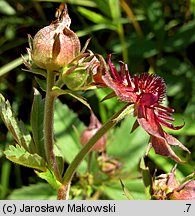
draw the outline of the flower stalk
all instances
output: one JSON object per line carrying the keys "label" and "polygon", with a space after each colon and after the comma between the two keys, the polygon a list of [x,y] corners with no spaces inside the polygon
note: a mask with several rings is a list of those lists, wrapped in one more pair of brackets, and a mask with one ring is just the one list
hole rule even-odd
{"label": "flower stalk", "polygon": [[53,148],[54,144],[53,129],[54,121],[53,123],[54,113],[54,107],[56,95],[52,94],[52,87],[54,86],[55,80],[55,73],[52,71],[47,71],[47,76],[46,83],[47,81],[46,92],[45,102],[44,113],[44,145],[46,158],[49,165],[53,170],[55,174],[57,179],[60,180],[60,175],[58,166],[55,155],[54,154]]}
{"label": "flower stalk", "polygon": [[[64,176],[63,177],[62,182],[64,186],[69,185],[76,170],[79,165],[84,158],[90,151],[96,143],[109,129],[113,127],[119,122],[127,115],[129,114],[133,114],[133,106],[130,102],[123,107],[106,122],[97,132],[88,142],[81,150],[76,156],[67,169]],[[67,194],[63,196],[67,198]],[[68,190],[64,190],[65,193]]]}

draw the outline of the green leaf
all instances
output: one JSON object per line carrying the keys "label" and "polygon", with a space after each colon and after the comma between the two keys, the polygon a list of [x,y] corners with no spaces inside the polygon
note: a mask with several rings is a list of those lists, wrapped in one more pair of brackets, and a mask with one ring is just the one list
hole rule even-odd
{"label": "green leaf", "polygon": [[113,25],[112,21],[106,18],[102,15],[99,13],[97,13],[91,10],[81,7],[78,8],[79,13],[81,13],[81,15],[85,17],[91,21],[97,24],[101,23],[108,24],[107,26],[109,27],[107,28],[116,29],[114,23]]}
{"label": "green leaf", "polygon": [[19,145],[23,146],[26,150],[30,152],[34,152],[34,144],[29,133],[25,128],[25,127],[22,121],[18,121],[15,116],[11,108],[9,101],[5,101],[5,99],[1,93],[0,96],[0,115],[2,119],[6,126],[13,136],[15,140]]}
{"label": "green leaf", "polygon": [[56,190],[53,189],[49,184],[45,183],[39,183],[37,184],[26,186],[21,187],[23,188],[16,189],[6,198],[9,200],[56,200],[57,197]]}
{"label": "green leaf", "polygon": [[80,95],[75,93],[74,91],[68,90],[63,90],[58,87],[54,86],[52,89],[54,94],[57,96],[63,95],[67,94],[71,96],[79,101],[91,110],[91,108],[89,104],[87,102],[85,98]]}
{"label": "green leaf", "polygon": [[48,169],[44,172],[39,172],[35,171],[36,174],[41,178],[47,181],[53,188],[57,190],[58,189],[60,188],[61,184],[56,178],[54,174]]}
{"label": "green leaf", "polygon": [[[133,133],[130,133],[130,132],[135,121],[134,117],[129,116],[125,118],[125,120],[121,123],[120,127],[116,127],[113,132],[113,134],[111,138],[112,142],[107,144],[107,151],[109,155],[112,155],[112,157],[116,157],[123,165],[122,166],[123,171],[128,172],[130,170],[134,171],[133,170],[138,172],[138,165],[141,158],[145,153],[146,148],[148,143],[149,137],[147,133],[143,131],[142,127],[138,127]],[[131,172],[135,174],[136,176],[136,172]]]}
{"label": "green leaf", "polygon": [[46,167],[46,164],[43,158],[36,154],[31,154],[27,151],[21,146],[17,145],[16,146],[10,145],[8,149],[4,152],[7,158],[11,161],[24,166],[31,168],[38,169],[42,171],[45,171]]}
{"label": "green leaf", "polygon": [[144,38],[135,38],[133,39],[132,39],[129,45],[129,52],[132,57],[137,57],[148,58],[157,54],[158,54],[158,51],[155,42],[150,39]]}
{"label": "green leaf", "polygon": [[150,25],[154,32],[159,46],[162,46],[162,42],[164,38],[165,34],[165,29],[164,31],[165,26],[165,22],[164,18],[163,9],[161,1],[157,0],[146,0],[148,1],[143,1],[145,6],[148,19]]}
{"label": "green leaf", "polygon": [[21,69],[24,71],[29,73],[33,73],[37,75],[42,75],[40,76],[46,77],[47,75],[46,70],[45,70],[38,68],[34,68],[32,69]]}
{"label": "green leaf", "polygon": [[43,130],[44,112],[44,101],[41,96],[37,89],[34,88],[34,98],[31,112],[30,121],[32,129],[32,134],[36,149],[36,153],[43,157],[44,158],[46,158],[45,154],[44,145],[44,137]]}
{"label": "green leaf", "polygon": [[[102,190],[103,194],[107,196],[109,199],[118,200],[122,200],[127,199],[124,195],[123,190],[122,190],[120,181],[118,180],[112,181],[112,180],[107,182],[103,185]],[[135,199],[136,201],[137,199],[141,200],[145,199],[144,188],[144,186],[142,180],[140,179],[132,180],[134,179],[127,179],[123,180],[122,178],[122,180],[126,188],[131,194]]]}
{"label": "green leaf", "polygon": [[35,79],[39,85],[42,91],[46,92],[46,80],[45,79],[41,79],[37,77],[35,77]]}
{"label": "green leaf", "polygon": [[[57,147],[61,154],[61,155],[66,162],[71,163],[74,158],[79,151],[81,150],[82,146],[79,141],[79,134],[84,130],[84,126],[82,122],[78,119],[78,116],[65,105],[63,104],[58,100],[56,102],[54,118],[54,123],[55,133],[56,143]],[[78,169],[78,171],[83,172],[85,171],[87,166],[86,161],[83,161]]]}
{"label": "green leaf", "polygon": [[[150,159],[155,163],[158,168],[163,170],[165,173],[169,173],[172,169],[175,163],[172,159],[161,156],[156,154],[153,149],[151,149],[148,156],[149,156]],[[178,179],[180,179],[184,178],[184,174],[179,170],[177,169],[176,175]]]}
{"label": "green leaf", "polygon": [[23,57],[24,58],[20,57],[8,63],[0,68],[0,77],[4,75],[20,65],[23,64],[23,58],[26,59],[28,59],[28,55],[27,54],[23,56]]}
{"label": "green leaf", "polygon": [[114,21],[119,24],[120,24],[121,15],[120,6],[119,0],[114,0],[116,1],[110,0],[108,0],[109,7],[110,9],[110,13],[112,17],[113,21]]}
{"label": "green leaf", "polygon": [[176,76],[177,76],[189,73],[189,71],[194,74],[194,69],[189,63],[181,61],[181,59],[180,59],[175,56],[167,56],[165,57],[160,59],[157,63],[160,68],[161,66],[161,70],[165,73],[165,72],[170,74],[170,73]]}
{"label": "green leaf", "polygon": [[87,26],[86,27],[81,29],[82,30],[77,31],[76,33],[79,38],[85,36],[89,36],[89,34],[92,34],[90,33],[94,32],[106,29],[106,30],[109,29],[115,30],[115,27],[111,27],[110,25],[104,23],[100,23],[98,24]]}
{"label": "green leaf", "polygon": [[[66,0],[66,3],[72,4],[85,6],[90,7],[97,7],[96,2],[97,1],[87,0]],[[63,1],[61,0],[55,0],[55,2],[57,2],[61,3]],[[53,3],[53,0],[46,0],[48,1],[52,1]],[[35,0],[38,1],[43,1],[41,0]]]}
{"label": "green leaf", "polygon": [[86,100],[86,99],[79,95],[73,92],[69,93],[69,95],[73,97],[79,101],[87,107],[89,108],[90,111],[91,109],[91,108],[87,101]]}
{"label": "green leaf", "polygon": [[173,116],[175,120],[174,123],[174,125],[182,125],[184,121],[185,123],[184,127],[179,130],[172,130],[168,128],[165,128],[165,131],[174,135],[179,135],[183,134],[181,135],[194,136],[195,134],[195,121],[194,112],[191,114],[186,115],[184,114],[177,114],[177,113]]}
{"label": "green leaf", "polygon": [[134,200],[134,198],[124,184],[120,178],[120,181],[122,188],[124,192],[124,194],[127,198],[129,200]]}
{"label": "green leaf", "polygon": [[96,4],[96,6],[104,15],[109,17],[110,15],[110,8],[108,4],[108,1],[103,0],[100,0],[96,1],[97,6]]}
{"label": "green leaf", "polygon": [[142,175],[145,188],[145,192],[147,200],[150,200],[151,198],[151,192],[152,182],[151,175],[149,169],[146,165],[143,157],[142,156],[140,163],[140,168],[142,172]]}
{"label": "green leaf", "polygon": [[195,21],[192,21],[188,23],[179,28],[179,29],[172,37],[168,38],[166,42],[165,41],[164,49],[165,51],[170,52],[177,51],[186,48],[187,46],[195,41]]}
{"label": "green leaf", "polygon": [[0,2],[0,12],[6,15],[12,15],[16,14],[16,13],[15,9],[6,1],[2,0]]}

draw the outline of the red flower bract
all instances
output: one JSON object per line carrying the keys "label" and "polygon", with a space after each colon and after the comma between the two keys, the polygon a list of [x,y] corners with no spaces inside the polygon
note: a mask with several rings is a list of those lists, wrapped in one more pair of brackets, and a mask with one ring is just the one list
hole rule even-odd
{"label": "red flower bract", "polygon": [[176,130],[183,128],[184,124],[176,127],[171,123],[166,120],[168,120],[173,122],[175,118],[171,117],[174,111],[173,109],[162,106],[161,104],[166,95],[166,86],[164,81],[161,77],[154,75],[150,75],[145,73],[140,75],[135,75],[131,77],[128,70],[128,66],[120,61],[120,75],[116,68],[111,61],[111,54],[108,57],[108,63],[111,73],[111,75],[106,68],[105,71],[102,75],[102,79],[107,86],[113,89],[118,98],[123,101],[129,102],[134,104],[135,109],[134,113],[137,118],[137,120],[133,128],[135,129],[138,124],[150,135],[150,144],[154,149],[156,153],[164,156],[168,156],[178,162],[182,162],[181,160],[174,152],[169,145],[178,146],[189,153],[190,153],[188,149],[181,143],[175,138],[164,131],[161,124],[171,129]]}

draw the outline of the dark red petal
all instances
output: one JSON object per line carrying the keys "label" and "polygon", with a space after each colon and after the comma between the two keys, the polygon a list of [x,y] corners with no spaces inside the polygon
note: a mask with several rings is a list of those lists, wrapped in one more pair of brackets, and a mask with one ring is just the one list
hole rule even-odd
{"label": "dark red petal", "polygon": [[164,133],[165,138],[170,145],[177,146],[179,147],[190,154],[190,152],[181,142],[171,135],[165,132]]}
{"label": "dark red petal", "polygon": [[125,73],[124,63],[121,61],[119,62],[120,66],[120,73],[121,79],[123,82]]}
{"label": "dark red petal", "polygon": [[119,82],[122,82],[122,80],[118,73],[116,68],[112,62],[111,61],[111,55],[112,54],[108,55],[108,64],[112,74],[115,80]]}
{"label": "dark red petal", "polygon": [[172,117],[170,117],[164,114],[159,114],[158,112],[158,116],[157,114],[158,118],[165,119],[170,121],[174,121],[175,119]]}
{"label": "dark red petal", "polygon": [[155,114],[153,109],[147,108],[143,106],[138,106],[138,122],[143,129],[148,133],[151,135],[158,137],[164,137],[164,132],[161,126],[158,122]]}
{"label": "dark red petal", "polygon": [[156,104],[155,107],[157,107],[163,110],[165,110],[171,113],[175,112],[174,111],[174,109],[167,107],[165,107],[159,104]]}
{"label": "dark red petal", "polygon": [[151,136],[150,143],[151,141],[152,146],[154,149],[156,154],[163,155],[161,156],[166,156],[170,157],[174,160],[179,163],[180,163],[184,162],[176,155],[167,142],[163,137],[159,138],[160,137]]}
{"label": "dark red petal", "polygon": [[[174,114],[169,112],[168,112],[164,110],[157,109],[157,113],[161,115],[168,116],[172,116]],[[155,104],[154,107],[156,107]]]}
{"label": "dark red petal", "polygon": [[115,94],[119,97],[120,100],[134,103],[137,101],[137,96],[134,92],[128,91],[126,90],[129,90],[128,87],[127,87],[122,84],[118,83],[118,82],[113,80],[109,73],[105,73],[102,77],[102,79],[108,87],[109,87],[114,90]]}

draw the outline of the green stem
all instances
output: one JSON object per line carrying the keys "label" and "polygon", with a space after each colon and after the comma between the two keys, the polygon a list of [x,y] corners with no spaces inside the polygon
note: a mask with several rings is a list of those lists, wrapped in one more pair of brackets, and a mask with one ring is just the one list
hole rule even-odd
{"label": "green stem", "polygon": [[54,116],[54,110],[55,98],[56,98],[52,93],[52,87],[54,86],[55,82],[55,73],[52,71],[47,71],[47,78],[46,95],[45,100],[44,119],[44,145],[46,157],[47,161],[49,165],[53,170],[55,174],[57,179],[60,180],[60,175],[58,166],[55,155],[53,149],[54,145],[53,128],[54,124],[53,120]]}
{"label": "green stem", "polygon": [[93,153],[91,150],[88,155],[88,159],[87,168],[87,172],[90,173],[91,165]]}
{"label": "green stem", "polygon": [[110,128],[114,126],[120,121],[128,114],[132,112],[133,108],[132,106],[134,106],[128,103],[103,125],[97,132],[88,142],[81,150],[76,156],[67,169],[62,181],[64,186],[65,185],[70,184],[70,182],[77,168],[81,162],[84,158],[89,152],[95,144]]}

